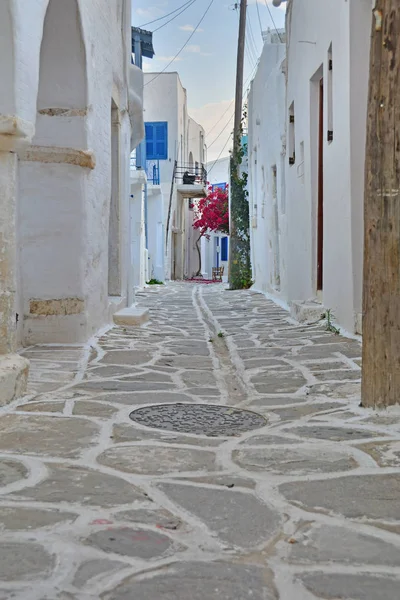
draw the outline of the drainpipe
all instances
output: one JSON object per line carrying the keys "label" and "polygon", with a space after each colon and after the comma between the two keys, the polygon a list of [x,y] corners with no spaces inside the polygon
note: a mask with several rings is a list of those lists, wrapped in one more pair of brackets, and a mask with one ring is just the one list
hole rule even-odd
{"label": "drainpipe", "polygon": [[144,211],[145,231],[145,247],[147,251],[148,249],[148,186],[146,181],[144,188]]}
{"label": "drainpipe", "polygon": [[[145,139],[139,145],[136,150],[136,168],[145,169],[146,165],[146,150]],[[134,49],[136,66],[142,70],[142,44],[140,36],[137,32],[134,36]],[[148,224],[147,220],[148,214],[148,188],[146,183],[144,187],[144,204],[145,236],[145,247],[148,251]]]}
{"label": "drainpipe", "polygon": [[[137,67],[142,70],[142,43],[139,34],[135,32],[133,41],[134,45],[135,61]],[[145,147],[143,140],[136,149],[136,168],[144,168],[145,164],[144,163],[144,158],[143,151]]]}

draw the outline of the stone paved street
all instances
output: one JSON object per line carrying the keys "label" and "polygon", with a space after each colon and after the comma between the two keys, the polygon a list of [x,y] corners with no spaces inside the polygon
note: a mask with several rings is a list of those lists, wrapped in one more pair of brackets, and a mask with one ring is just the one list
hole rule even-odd
{"label": "stone paved street", "polygon": [[[80,600],[99,598],[103,600],[397,600],[400,596],[400,411],[378,413],[360,408],[360,343],[325,331],[322,325],[300,326],[283,310],[257,293],[226,291],[226,286],[181,284],[148,288],[137,300],[151,309],[151,322],[138,329],[111,328],[86,347],[71,346],[33,347],[23,352],[32,362],[29,396],[0,410],[0,600]],[[157,405],[154,415],[147,407]]]}

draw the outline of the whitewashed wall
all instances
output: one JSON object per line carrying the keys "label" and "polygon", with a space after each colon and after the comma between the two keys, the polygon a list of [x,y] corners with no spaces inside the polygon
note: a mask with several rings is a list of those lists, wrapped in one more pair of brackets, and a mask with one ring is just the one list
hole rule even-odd
{"label": "whitewashed wall", "polygon": [[[0,101],[0,115],[14,115],[22,123],[21,136],[26,138],[26,145],[19,153],[19,182],[17,232],[18,243],[16,311],[19,315],[18,339],[20,343],[83,341],[110,319],[110,311],[127,304],[130,291],[128,277],[130,261],[129,226],[129,157],[132,131],[131,127],[133,111],[139,116],[142,91],[142,74],[135,74],[137,90],[130,90],[130,55],[130,22],[131,8],[129,0],[89,0],[85,1],[37,0],[27,3],[20,0],[4,0],[2,5],[11,17],[8,53],[2,53],[1,70],[9,69],[8,77],[1,89],[7,89],[7,97]],[[112,187],[118,210],[114,222],[116,242],[109,253],[110,200]],[[113,302],[109,302],[109,254],[118,289]],[[111,99],[116,107],[113,146],[111,142]],[[111,174],[112,153],[117,163]],[[142,118],[135,136],[144,129]],[[4,56],[14,57],[14,63],[4,60]]]}
{"label": "whitewashed wall", "polygon": [[[322,73],[325,81],[324,108],[324,227],[323,291],[321,300],[325,307],[332,309],[338,322],[349,331],[359,328],[361,305],[363,198],[365,135],[371,8],[371,0],[353,0],[349,2],[333,0],[293,0],[289,11],[290,19],[288,63],[287,107],[294,101],[296,165],[286,167],[286,183],[288,227],[287,275],[289,300],[303,302],[316,297],[316,278],[317,226],[316,222],[317,186],[318,79]],[[328,51],[332,43],[332,67],[333,142],[327,142],[328,119]]]}
{"label": "whitewashed wall", "polygon": [[[168,122],[168,159],[160,161],[160,186],[149,186],[149,216],[148,220],[149,232],[150,276],[152,271],[157,279],[165,279],[189,277],[196,266],[196,258],[193,246],[192,230],[189,224],[191,218],[188,199],[182,197],[177,191],[175,182],[171,198],[171,184],[175,159],[180,165],[189,163],[189,156],[193,156],[193,165],[196,161],[201,162],[200,134],[202,135],[204,156],[204,129],[188,116],[186,89],[182,85],[178,73],[145,73],[144,102],[144,118],[146,122],[163,121]],[[164,276],[160,275],[160,246],[164,246]],[[163,223],[159,222],[160,197],[162,197],[163,211]],[[166,244],[168,214],[170,210],[168,239]],[[156,221],[151,221],[151,214],[156,215]],[[155,261],[154,256],[158,257]]]}
{"label": "whitewashed wall", "polygon": [[[194,215],[193,211],[190,207],[188,199],[184,199],[185,223],[185,233],[184,231],[185,247],[184,251],[185,257],[184,277],[189,278],[193,277],[198,272],[199,266],[199,255],[196,246],[196,242],[198,238],[198,232],[193,229],[192,224],[194,219]],[[193,160],[193,169],[195,169],[196,161],[201,169],[202,162],[205,166],[204,131],[202,126],[189,117],[187,129],[187,159],[189,164]],[[199,245],[201,252],[201,242]]]}
{"label": "whitewashed wall", "polygon": [[248,181],[251,245],[252,276],[254,281],[254,289],[265,292],[271,292],[283,298],[287,296],[286,257],[286,210],[284,178],[285,170],[284,148],[285,144],[285,65],[284,61],[286,50],[284,43],[271,43],[265,42],[257,71],[252,83],[248,99]]}
{"label": "whitewashed wall", "polygon": [[0,5],[0,215],[0,405],[24,392],[29,363],[14,353],[19,345],[40,342],[81,342],[109,321],[112,311],[132,300],[130,269],[129,212],[129,156],[131,149],[143,136],[143,74],[130,64],[131,48],[131,0],[30,0],[3,0]]}

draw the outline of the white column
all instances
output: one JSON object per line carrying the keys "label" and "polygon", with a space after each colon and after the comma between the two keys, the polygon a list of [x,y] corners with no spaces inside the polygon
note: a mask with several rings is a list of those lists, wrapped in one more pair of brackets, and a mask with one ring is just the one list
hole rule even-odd
{"label": "white column", "polygon": [[16,286],[16,212],[17,192],[18,158],[15,152],[0,151],[0,407],[25,392],[29,366],[29,362],[16,354],[16,313],[15,308]]}

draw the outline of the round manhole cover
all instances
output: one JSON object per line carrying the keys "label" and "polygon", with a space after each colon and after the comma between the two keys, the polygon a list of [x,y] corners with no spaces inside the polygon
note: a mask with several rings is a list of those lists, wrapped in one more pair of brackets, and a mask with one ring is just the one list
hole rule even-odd
{"label": "round manhole cover", "polygon": [[227,406],[196,404],[198,405],[178,404],[165,404],[143,407],[135,410],[129,415],[132,420],[144,426],[171,431],[201,435],[214,436],[234,436],[241,433],[265,426],[268,422],[264,417],[256,413]]}

